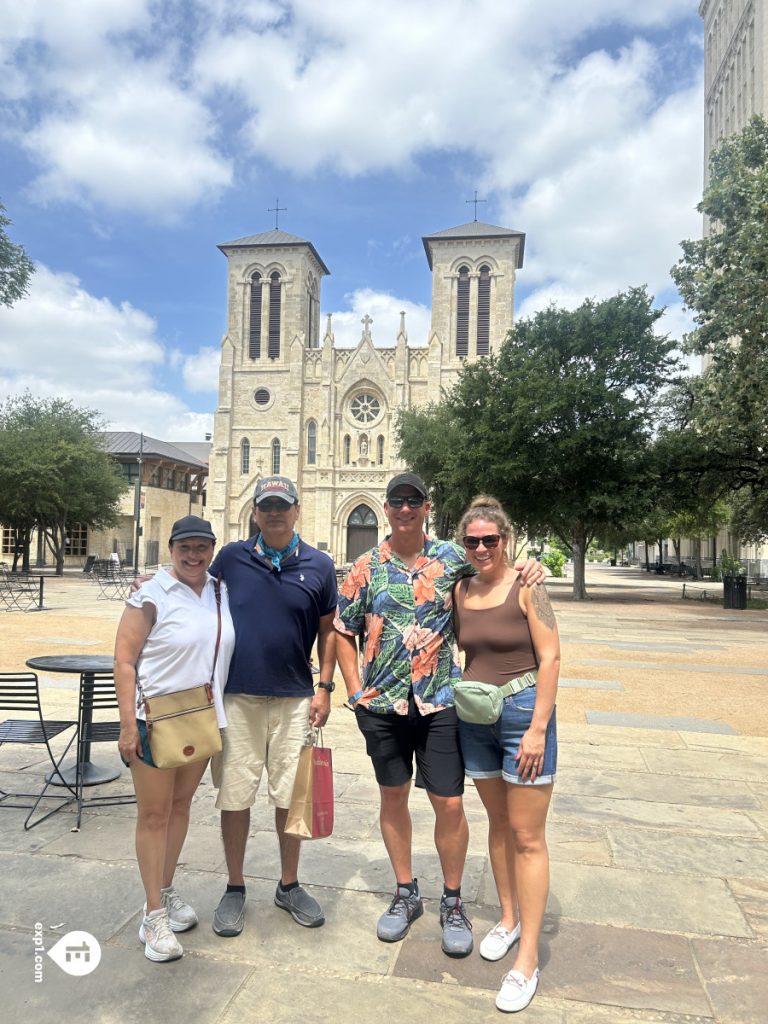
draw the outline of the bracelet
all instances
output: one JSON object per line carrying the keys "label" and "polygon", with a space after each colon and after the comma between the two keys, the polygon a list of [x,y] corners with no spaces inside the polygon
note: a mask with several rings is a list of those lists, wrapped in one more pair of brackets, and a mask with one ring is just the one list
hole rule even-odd
{"label": "bracelet", "polygon": [[363,690],[358,690],[356,693],[349,696],[346,703],[351,708],[353,708],[363,694]]}

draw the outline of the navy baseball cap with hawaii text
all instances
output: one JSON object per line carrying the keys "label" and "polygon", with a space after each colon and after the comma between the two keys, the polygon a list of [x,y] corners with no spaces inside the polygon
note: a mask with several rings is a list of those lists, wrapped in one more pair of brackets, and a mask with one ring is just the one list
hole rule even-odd
{"label": "navy baseball cap with hawaii text", "polygon": [[254,504],[258,505],[263,500],[270,497],[276,497],[281,498],[290,504],[297,504],[299,499],[298,492],[295,484],[289,478],[281,476],[270,476],[259,481],[255,489],[254,498]]}

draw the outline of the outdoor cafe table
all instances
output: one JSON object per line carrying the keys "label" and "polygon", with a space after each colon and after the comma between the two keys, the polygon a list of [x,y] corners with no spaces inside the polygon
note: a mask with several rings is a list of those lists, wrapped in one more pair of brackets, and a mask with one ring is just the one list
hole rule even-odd
{"label": "outdoor cafe table", "polygon": [[[30,669],[46,673],[66,673],[80,675],[83,695],[84,724],[89,725],[92,717],[92,709],[87,695],[92,691],[95,674],[112,674],[114,665],[113,656],[99,655],[48,655],[28,659],[26,664]],[[120,767],[108,768],[98,766],[90,761],[90,742],[83,745],[83,760],[81,764],[84,787],[110,782],[120,777],[121,771]],[[63,777],[69,785],[75,786],[77,765],[61,770]],[[53,785],[63,785],[57,774],[52,771],[48,779]]]}

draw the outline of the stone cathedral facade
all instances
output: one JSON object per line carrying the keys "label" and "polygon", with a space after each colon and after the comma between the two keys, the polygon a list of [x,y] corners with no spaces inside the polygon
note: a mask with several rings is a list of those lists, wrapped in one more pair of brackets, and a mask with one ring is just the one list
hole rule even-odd
{"label": "stone cathedral facade", "polygon": [[374,326],[368,315],[362,319],[360,340],[354,349],[335,347],[331,316],[321,325],[321,282],[329,270],[311,242],[276,229],[218,246],[228,260],[228,326],[222,342],[218,404],[215,416],[208,488],[208,511],[220,544],[249,535],[253,490],[259,478],[276,472],[296,480],[301,498],[300,533],[310,543],[327,552],[339,566],[350,561],[384,535],[387,526],[383,508],[386,480],[405,467],[397,458],[394,429],[398,409],[424,405],[452,385],[462,364],[497,350],[513,322],[516,271],[523,265],[525,236],[520,232],[475,221],[424,237],[423,242],[432,279],[432,311],[429,337],[410,341],[403,313],[396,339],[374,339]]}

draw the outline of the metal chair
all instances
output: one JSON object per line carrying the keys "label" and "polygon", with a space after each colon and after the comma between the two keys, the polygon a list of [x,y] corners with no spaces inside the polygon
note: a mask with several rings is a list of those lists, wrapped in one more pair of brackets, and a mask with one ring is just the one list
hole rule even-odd
{"label": "metal chair", "polygon": [[[38,677],[34,672],[18,673],[0,673],[0,711],[23,712],[36,717],[6,719],[0,723],[0,748],[6,743],[45,746],[52,769],[39,793],[11,792],[0,789],[0,808],[28,809],[29,813],[24,822],[24,830],[29,830],[75,800],[76,793],[61,775],[60,765],[77,735],[77,722],[73,720],[46,720],[43,716],[40,699]],[[47,798],[59,801],[58,805],[33,822],[34,813],[56,776],[66,793],[50,793]],[[62,754],[57,759],[51,748],[49,741],[70,728],[75,729]],[[15,802],[19,800],[34,802]]]}
{"label": "metal chair", "polygon": [[90,761],[90,747],[92,743],[105,742],[116,744],[120,733],[120,720],[93,720],[94,713],[119,709],[113,674],[92,674],[82,673],[80,679],[76,783],[77,819],[73,831],[79,831],[83,807],[87,805],[105,806],[135,803],[135,794],[111,794],[86,798],[84,794],[86,783],[83,769],[85,764]]}

